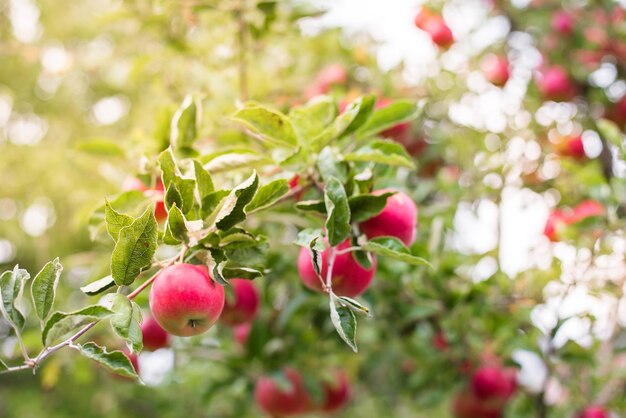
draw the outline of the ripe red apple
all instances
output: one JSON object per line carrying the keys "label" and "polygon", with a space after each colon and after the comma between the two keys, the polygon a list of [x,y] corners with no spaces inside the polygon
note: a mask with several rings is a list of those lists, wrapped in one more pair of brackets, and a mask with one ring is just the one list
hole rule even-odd
{"label": "ripe red apple", "polygon": [[166,347],[169,345],[170,336],[159,324],[152,316],[148,316],[143,322],[141,327],[143,338],[143,344],[144,350],[151,351]]}
{"label": "ripe red apple", "polygon": [[502,418],[502,408],[490,405],[486,405],[478,399],[471,393],[467,391],[463,391],[454,397],[452,407],[452,411],[455,418]]}
{"label": "ripe red apple", "polygon": [[577,415],[576,418],[609,418],[610,416],[609,412],[600,406],[588,406]]}
{"label": "ripe red apple", "polygon": [[149,188],[139,179],[135,177],[130,177],[125,179],[122,185],[122,189],[126,191],[133,190],[137,190],[143,192],[145,196],[155,200],[155,217],[159,223],[164,221],[168,215],[165,205],[164,199],[165,195],[164,188],[162,181],[158,179],[154,188]]}
{"label": "ripe red apple", "polygon": [[324,383],[324,401],[320,408],[323,411],[327,413],[335,413],[342,409],[349,402],[351,394],[350,385],[346,375],[343,371],[337,371],[335,374],[335,381],[331,383]]}
{"label": "ripe red apple", "polygon": [[559,241],[559,235],[560,231],[564,229],[568,225],[569,221],[569,215],[565,212],[563,210],[555,209],[549,215],[544,228],[544,235],[550,239],[550,241],[555,242]]}
{"label": "ripe red apple", "polygon": [[243,279],[231,279],[229,282],[232,288],[233,294],[233,298],[226,297],[224,309],[220,317],[220,322],[230,326],[239,325],[253,320],[258,312],[260,298],[258,290],[252,281]]}
{"label": "ripe red apple", "polygon": [[234,327],[233,329],[235,341],[236,341],[242,346],[246,344],[249,335],[252,328],[252,323],[244,323]]}
{"label": "ripe red apple", "polygon": [[426,8],[422,8],[415,18],[415,25],[430,35],[432,42],[443,48],[448,48],[454,41],[454,37],[450,29],[446,24],[442,16]]}
{"label": "ripe red apple", "polygon": [[[370,239],[382,236],[392,236],[401,240],[406,246],[410,246],[415,240],[417,231],[417,218],[418,210],[415,204],[407,194],[398,192],[387,198],[387,203],[383,210],[376,216],[364,222],[359,225],[361,231]],[[372,193],[378,195],[391,191],[390,189],[381,189]]]}
{"label": "ripe red apple", "polygon": [[562,10],[556,12],[552,15],[551,22],[551,26],[554,31],[562,35],[569,35],[573,32],[574,26],[574,22],[572,16],[567,12]]}
{"label": "ripe red apple", "polygon": [[557,145],[556,149],[558,154],[562,156],[565,156],[580,160],[585,159],[586,155],[583,142],[581,134],[576,136],[568,137],[562,139]]}
{"label": "ripe red apple", "polygon": [[149,302],[152,314],[158,323],[169,333],[178,336],[192,336],[206,332],[218,319],[224,307],[225,297],[224,288],[216,283],[210,278],[206,267],[187,264],[176,264],[162,270],[157,277],[152,286],[149,298]]}
{"label": "ripe red apple", "polygon": [[548,100],[559,101],[571,100],[576,94],[576,87],[569,74],[565,68],[557,65],[555,65],[544,70],[541,74],[541,76],[538,81],[538,88],[543,97]]}
{"label": "ripe red apple", "polygon": [[[335,256],[335,261],[332,272],[332,285],[334,293],[341,296],[355,297],[363,293],[369,286],[374,276],[376,269],[376,259],[374,258],[370,269],[366,269],[359,264],[354,258],[351,252]],[[298,270],[302,281],[308,288],[322,292],[323,290],[322,285],[314,270],[310,253],[308,249],[302,248],[299,255],[298,262]],[[325,282],[327,271],[328,255],[328,251],[326,250],[321,253],[322,263],[322,277]],[[336,248],[340,250],[350,247],[350,241],[346,240]]]}
{"label": "ripe red apple", "polygon": [[478,400],[494,402],[497,405],[502,405],[513,395],[516,389],[516,373],[515,369],[509,368],[502,368],[498,366],[483,366],[474,372],[472,376],[470,385],[472,393]]}
{"label": "ripe red apple", "polygon": [[508,59],[504,56],[500,56],[493,54],[489,54],[482,60],[481,67],[483,73],[486,79],[493,84],[500,87],[504,86],[510,77],[510,72]]}
{"label": "ripe red apple", "polygon": [[283,387],[270,376],[262,376],[257,380],[254,393],[254,397],[257,404],[265,413],[275,417],[292,416],[307,413],[312,409],[312,402],[308,394],[304,385],[303,380],[299,372],[292,368],[285,368],[282,373],[290,384],[288,389]]}

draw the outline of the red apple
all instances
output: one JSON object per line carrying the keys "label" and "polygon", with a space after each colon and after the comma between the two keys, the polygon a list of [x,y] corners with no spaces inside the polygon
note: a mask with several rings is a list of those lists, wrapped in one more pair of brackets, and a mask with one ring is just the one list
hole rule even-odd
{"label": "red apple", "polygon": [[157,277],[152,286],[149,298],[149,302],[153,317],[168,333],[179,336],[192,336],[206,332],[218,319],[223,309],[225,301],[225,295],[224,288],[216,283],[210,278],[206,267],[187,264],[176,264],[162,270]]}
{"label": "red apple", "polygon": [[433,335],[431,341],[431,345],[439,351],[444,351],[448,349],[449,348],[449,344],[446,337],[444,333],[440,331]]}
{"label": "red apple", "polygon": [[252,281],[243,279],[231,279],[229,282],[232,288],[233,294],[233,298],[226,297],[224,309],[220,317],[220,322],[232,326],[239,325],[253,320],[258,312],[260,298],[258,290]]}
{"label": "red apple", "polygon": [[610,416],[609,412],[600,406],[588,406],[577,415],[576,418],[609,418]]}
{"label": "red apple", "polygon": [[456,395],[453,401],[452,408],[453,414],[455,418],[502,418],[502,408],[488,405],[486,405],[469,392],[465,391]]}
{"label": "red apple", "polygon": [[603,204],[594,200],[590,199],[582,202],[577,205],[573,210],[573,212],[568,219],[570,223],[575,223],[581,221],[590,217],[601,216],[605,214],[606,210]]}
{"label": "red apple", "polygon": [[585,159],[586,155],[581,134],[571,137],[563,138],[557,145],[556,149],[558,154],[562,156],[565,156],[580,160]]}
{"label": "red apple", "polygon": [[569,35],[573,32],[574,26],[573,18],[571,16],[568,12],[561,10],[553,14],[551,20],[551,26],[554,31],[562,35]]}
{"label": "red apple", "polygon": [[430,35],[432,42],[443,48],[447,48],[455,41],[452,33],[442,17],[429,9],[425,8],[422,8],[415,18],[415,25]]}
{"label": "red apple", "polygon": [[500,405],[507,401],[514,393],[516,389],[516,373],[515,369],[509,368],[503,368],[496,366],[483,366],[474,372],[471,378],[471,392],[478,400],[494,402],[495,405]]}
{"label": "red apple", "polygon": [[276,417],[291,416],[308,413],[312,408],[312,402],[308,394],[304,385],[303,380],[299,372],[292,368],[285,368],[282,373],[289,383],[289,388],[282,387],[276,380],[269,376],[262,376],[257,380],[254,393],[254,397],[257,404],[266,414]]}
{"label": "red apple", "polygon": [[557,65],[544,69],[538,82],[538,88],[543,97],[548,100],[558,101],[571,100],[576,94],[576,87],[569,74],[565,68]]}
{"label": "red apple", "polygon": [[[376,269],[376,259],[374,258],[370,269],[366,269],[359,264],[354,258],[351,252],[335,256],[335,261],[332,272],[332,283],[333,291],[338,295],[342,296],[355,297],[363,293],[369,286],[374,276]],[[308,288],[322,292],[323,290],[322,285],[314,270],[310,253],[308,249],[302,247],[298,260],[298,270],[302,281]],[[326,250],[321,253],[322,263],[322,279],[326,280],[328,257],[328,251]],[[336,248],[340,250],[350,247],[350,241],[346,240]]]}
{"label": "red apple", "polygon": [[[359,225],[361,231],[370,239],[382,236],[390,236],[398,238],[408,247],[415,241],[417,229],[417,218],[418,210],[415,204],[407,194],[398,192],[387,198],[387,203],[383,210],[377,215]],[[374,192],[373,194],[379,195],[393,190],[386,189],[382,189]]]}
{"label": "red apple", "polygon": [[246,344],[249,335],[252,328],[252,323],[244,323],[234,327],[233,329],[235,341],[236,341],[242,346]]}
{"label": "red apple", "polygon": [[336,371],[335,382],[329,383],[324,383],[324,400],[321,406],[321,410],[327,413],[335,413],[342,409],[349,402],[351,394],[350,385],[346,375],[343,371]]}
{"label": "red apple", "polygon": [[510,75],[509,64],[508,59],[504,56],[500,56],[492,54],[489,54],[482,60],[481,67],[483,73],[486,79],[493,84],[500,87],[504,86],[508,80]]}
{"label": "red apple", "polygon": [[552,211],[548,217],[544,230],[544,235],[550,239],[550,241],[555,242],[559,241],[559,233],[568,225],[569,221],[569,215],[562,210],[556,209]]}
{"label": "red apple", "polygon": [[152,316],[148,316],[143,322],[141,327],[143,338],[143,344],[144,350],[151,351],[166,347],[169,345],[170,336],[159,324]]}

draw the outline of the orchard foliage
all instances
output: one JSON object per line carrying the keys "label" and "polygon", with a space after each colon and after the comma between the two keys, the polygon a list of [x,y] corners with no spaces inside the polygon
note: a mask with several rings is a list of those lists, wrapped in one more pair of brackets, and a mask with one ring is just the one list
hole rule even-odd
{"label": "orchard foliage", "polygon": [[[0,274],[1,325],[0,396],[8,398],[2,416],[65,416],[90,412],[94,416],[293,416],[308,415],[481,418],[570,416],[589,417],[625,414],[623,305],[626,280],[624,221],[626,190],[626,10],[615,1],[434,1],[414,6],[406,23],[437,52],[436,73],[410,81],[410,68],[382,72],[376,65],[371,40],[326,30],[313,36],[302,36],[298,24],[319,14],[313,6],[298,1],[230,0],[217,2],[125,2],[95,6],[86,1],[61,12],[54,2],[39,2],[43,35],[16,30],[17,1],[0,11],[0,53],[7,60],[0,70],[0,110],[9,102],[6,122],[0,113],[0,177],[7,180],[0,201],[0,237],[15,250]],[[483,26],[498,21],[508,28],[490,43],[478,42],[481,26],[463,30],[457,17],[469,6],[481,9]],[[45,409],[40,386],[61,402]],[[48,133],[25,135],[32,123]],[[47,213],[38,224],[31,213]]]}

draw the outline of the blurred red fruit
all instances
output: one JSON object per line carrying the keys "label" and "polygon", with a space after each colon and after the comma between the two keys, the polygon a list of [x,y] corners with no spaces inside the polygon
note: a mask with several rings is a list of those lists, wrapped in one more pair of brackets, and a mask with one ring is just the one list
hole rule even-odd
{"label": "blurred red fruit", "polygon": [[336,374],[335,381],[331,383],[324,383],[324,401],[321,407],[321,410],[328,413],[334,413],[342,409],[349,402],[351,394],[349,382],[344,372],[338,371]]}
{"label": "blurred red fruit", "polygon": [[575,417],[578,418],[609,418],[610,416],[608,411],[603,408],[599,406],[588,406]]}
{"label": "blurred red fruit", "polygon": [[555,242],[559,241],[559,232],[567,226],[569,222],[569,217],[563,210],[555,209],[548,217],[544,230],[544,235],[550,239],[550,241]]}
{"label": "blurred red fruit", "polygon": [[561,10],[556,12],[552,15],[551,24],[552,29],[556,32],[562,35],[569,35],[573,32],[574,26],[573,19],[569,13]]}
{"label": "blurred red fruit", "polygon": [[509,78],[510,74],[509,64],[508,59],[504,56],[498,56],[493,54],[489,54],[482,60],[481,67],[482,71],[488,81],[497,86],[501,87],[505,85]]}
{"label": "blurred red fruit", "polygon": [[442,16],[426,8],[422,8],[415,18],[415,25],[430,35],[432,42],[443,48],[448,48],[454,41],[453,35],[450,29],[446,24]]}
{"label": "blurred red fruit", "polygon": [[476,398],[480,400],[493,402],[493,404],[502,405],[513,395],[516,389],[516,370],[511,368],[503,368],[496,366],[483,366],[474,372],[471,378],[471,387],[472,393]]}
{"label": "blurred red fruit", "polygon": [[310,98],[319,95],[328,93],[331,89],[333,85],[338,85],[345,84],[348,80],[348,72],[342,64],[332,64],[323,68],[318,74],[313,83],[306,88],[305,93],[305,97]]}
{"label": "blurred red fruit", "polygon": [[243,279],[231,279],[229,282],[233,293],[232,298],[226,297],[224,308],[219,319],[221,323],[232,326],[239,325],[253,320],[258,312],[260,298],[258,290],[252,281]]}
{"label": "blurred red fruit", "polygon": [[559,155],[569,157],[580,160],[585,159],[586,155],[581,134],[573,137],[567,137],[560,141],[557,145],[556,150]]}
{"label": "blurred red fruit", "polygon": [[455,418],[498,418],[502,417],[502,413],[501,408],[493,406],[486,405],[469,392],[465,391],[456,395],[453,401],[452,408],[453,414]]}
{"label": "blurred red fruit", "polygon": [[249,336],[250,332],[252,328],[252,323],[244,323],[234,327],[233,331],[235,340],[241,345],[245,345]]}
{"label": "blurred red fruit", "polygon": [[161,348],[167,347],[169,344],[170,336],[158,323],[152,316],[148,316],[143,322],[141,327],[143,338],[143,346],[146,351],[154,351]]}
{"label": "blurred red fruit", "polygon": [[570,223],[574,223],[579,222],[590,217],[601,216],[605,214],[606,209],[603,204],[597,201],[590,199],[591,200],[586,200],[580,203],[573,209],[573,213],[570,215],[569,220]]}
{"label": "blurred red fruit", "polygon": [[265,413],[275,417],[292,416],[307,413],[312,409],[312,403],[303,383],[300,373],[291,368],[285,368],[282,372],[290,387],[284,387],[273,378],[268,376],[262,376],[257,380],[254,393],[254,397],[257,404]]}
{"label": "blurred red fruit", "polygon": [[555,65],[543,71],[537,83],[539,91],[546,100],[560,101],[571,100],[576,94],[576,88],[566,69],[560,66]]}
{"label": "blurred red fruit", "polygon": [[444,351],[448,349],[449,345],[447,340],[443,332],[440,331],[433,335],[431,342],[434,348],[435,348],[440,351]]}
{"label": "blurred red fruit", "polygon": [[164,188],[161,179],[158,179],[154,188],[150,189],[139,179],[134,177],[130,177],[125,179],[122,185],[122,189],[126,191],[133,190],[137,190],[143,192],[145,196],[151,198],[155,203],[155,217],[159,223],[167,218],[168,213],[165,207],[164,198]]}
{"label": "blurred red fruit", "polygon": [[[409,196],[401,192],[396,192],[395,194],[387,198],[387,203],[382,211],[377,215],[359,225],[361,231],[370,239],[383,236],[391,236],[400,239],[406,246],[410,246],[415,241],[417,229],[417,220],[418,210],[416,205]],[[381,189],[372,193],[378,195],[393,191],[389,189]]]}

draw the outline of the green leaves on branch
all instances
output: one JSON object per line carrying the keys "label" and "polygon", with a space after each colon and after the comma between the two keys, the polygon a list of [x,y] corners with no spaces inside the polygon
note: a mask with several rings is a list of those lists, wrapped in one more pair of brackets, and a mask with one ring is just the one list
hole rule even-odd
{"label": "green leaves on branch", "polygon": [[103,306],[99,305],[92,305],[71,313],[58,312],[54,312],[46,322],[43,329],[42,336],[42,341],[45,346],[49,346],[54,342],[66,337],[71,333],[88,324],[95,321],[110,317],[114,312]]}
{"label": "green leaves on branch", "polygon": [[328,233],[329,244],[334,247],[338,245],[346,239],[350,233],[350,210],[346,193],[342,183],[338,179],[331,177],[327,182],[324,191],[324,200],[327,213],[326,226]]}
{"label": "green leaves on branch", "polygon": [[280,112],[255,103],[249,103],[243,108],[234,113],[231,119],[245,127],[251,134],[262,141],[275,146],[294,148],[298,145],[297,138],[294,128],[289,118]]}
{"label": "green leaves on branch", "polygon": [[356,353],[358,350],[356,342],[356,331],[357,325],[355,316],[351,309],[345,306],[337,308],[333,298],[331,295],[330,302],[330,315],[331,321],[342,340]]}
{"label": "green leaves on branch", "polygon": [[388,197],[392,196],[395,192],[387,192],[379,195],[369,194],[364,194],[350,197],[348,200],[351,214],[351,222],[363,222],[379,214],[385,207]]}
{"label": "green leaves on branch", "polygon": [[325,246],[321,229],[306,229],[298,232],[295,242],[298,245],[306,248],[310,251],[313,266],[317,276],[321,276],[322,266],[322,258],[320,252],[325,250]]}
{"label": "green leaves on branch", "polygon": [[111,287],[115,285],[115,281],[111,275],[106,276],[80,288],[81,291],[87,295],[91,296],[96,295],[103,292]]}
{"label": "green leaves on branch", "polygon": [[168,215],[165,231],[163,238],[164,243],[171,245],[176,245],[182,243],[180,242],[188,243],[189,239],[187,234],[188,230],[185,218],[182,212],[175,204],[170,209]]}
{"label": "green leaves on branch", "polygon": [[23,293],[25,282],[30,278],[30,274],[25,270],[20,268],[16,265],[13,270],[4,272],[0,277],[0,293],[2,304],[2,313],[6,320],[11,323],[19,329],[24,328],[24,317],[22,312],[18,309]]}
{"label": "green leaves on branch", "polygon": [[420,116],[424,109],[425,101],[415,102],[405,101],[397,101],[385,107],[375,110],[365,124],[358,129],[356,133],[359,138],[372,136],[387,129],[391,128],[401,123],[410,121]]}
{"label": "green leaves on branch", "polygon": [[371,252],[377,255],[394,259],[416,266],[425,265],[434,268],[426,259],[412,255],[403,243],[398,239],[394,237],[379,237],[365,242],[361,246],[363,250]]}
{"label": "green leaves on branch", "polygon": [[84,356],[101,364],[111,371],[117,374],[136,379],[138,379],[138,376],[132,364],[127,356],[122,351],[117,351],[107,352],[106,348],[99,346],[92,342],[89,343],[78,345],[79,352]]}
{"label": "green leaves on branch", "polygon": [[415,165],[413,161],[402,145],[392,141],[376,140],[369,143],[365,146],[354,152],[350,153],[344,155],[344,161],[370,162],[395,166],[406,167],[411,169],[415,169]]}
{"label": "green leaves on branch", "polygon": [[117,285],[131,285],[142,270],[150,266],[157,246],[157,224],[154,214],[154,206],[150,205],[140,217],[136,219],[129,225],[124,227],[119,230],[119,236],[112,254],[111,261],[111,270],[113,279]]}
{"label": "green leaves on branch", "polygon": [[170,128],[170,142],[174,148],[190,148],[198,135],[198,131],[201,121],[201,104],[199,100],[191,95],[186,96],[181,105],[173,115]]}
{"label": "green leaves on branch", "polygon": [[133,352],[141,351],[143,347],[141,325],[142,317],[140,308],[137,304],[130,300],[124,295],[117,293],[106,295],[110,297],[111,310],[115,313],[110,319],[111,325],[116,334],[127,341]]}
{"label": "green leaves on branch", "polygon": [[56,294],[56,290],[61,273],[63,269],[58,257],[52,261],[47,263],[37,275],[36,275],[31,284],[31,294],[36,313],[40,320],[44,321],[47,317],[53,305]]}
{"label": "green leaves on branch", "polygon": [[251,202],[247,205],[246,210],[247,213],[252,213],[266,208],[272,205],[285,195],[289,193],[290,189],[287,179],[277,179],[259,188]]}
{"label": "green leaves on branch", "polygon": [[253,199],[258,187],[259,181],[258,175],[255,171],[248,179],[233,189],[220,205],[219,209],[215,215],[215,224],[219,230],[228,230],[246,218],[245,208]]}

